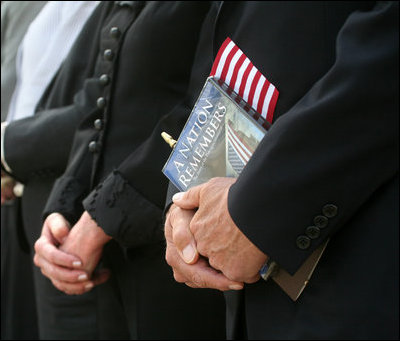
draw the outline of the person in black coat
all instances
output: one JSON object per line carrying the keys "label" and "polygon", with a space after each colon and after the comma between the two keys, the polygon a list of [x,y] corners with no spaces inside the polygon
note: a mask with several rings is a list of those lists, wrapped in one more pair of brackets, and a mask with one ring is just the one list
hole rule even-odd
{"label": "person in black coat", "polygon": [[[214,12],[213,26],[202,32],[199,50],[211,54],[199,56],[193,68],[192,99],[197,97],[219,48],[226,37],[230,37],[261,72],[280,92],[272,125],[238,179],[215,178],[204,184],[174,196],[166,219],[167,257],[177,280],[193,287],[206,287],[229,290],[229,280],[235,280],[239,291],[227,293],[228,337],[242,339],[398,339],[399,287],[398,258],[398,89],[398,2],[224,2]],[[292,276],[311,254],[328,239],[330,240],[304,292],[295,302],[272,280],[260,280],[259,270],[268,259],[275,262]],[[193,246],[186,263],[180,256],[188,244]],[[196,262],[199,255],[208,258],[208,269],[202,261]],[[171,188],[167,204],[175,190]]]}
{"label": "person in black coat", "polygon": [[[143,2],[119,1],[108,4],[109,14],[102,23],[95,49],[98,56],[93,76],[87,79],[75,102],[84,116],[75,135],[67,167],[63,175],[57,179],[47,203],[44,214],[46,218],[41,238],[36,242],[35,262],[58,289],[69,294],[83,294],[108,278],[109,273],[100,269],[110,268],[114,299],[122,302],[131,339],[206,338],[225,338],[225,305],[222,293],[210,290],[194,291],[174,281],[164,258],[163,209],[168,182],[160,170],[170,151],[159,135],[165,129],[177,132],[181,129],[186,112],[176,108],[184,99],[199,33],[210,6],[210,2]],[[109,319],[110,308],[103,299],[111,290],[106,284],[97,287],[99,322]],[[171,328],[171,323],[179,318],[183,324]],[[191,313],[196,306],[196,314]]]}

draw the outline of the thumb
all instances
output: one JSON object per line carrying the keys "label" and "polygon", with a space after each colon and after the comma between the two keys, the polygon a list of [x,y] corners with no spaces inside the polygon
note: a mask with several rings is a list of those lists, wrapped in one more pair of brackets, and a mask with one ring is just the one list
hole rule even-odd
{"label": "thumb", "polygon": [[70,229],[70,225],[69,223],[61,214],[57,213],[52,213],[48,218],[48,224],[50,231],[52,235],[57,241],[58,243],[62,244],[65,240],[69,233]]}
{"label": "thumb", "polygon": [[181,208],[186,209],[194,209],[199,207],[200,195],[200,191],[203,185],[199,185],[199,186],[192,187],[192,188],[185,192],[180,192],[175,194],[172,198],[172,199],[175,204]]}

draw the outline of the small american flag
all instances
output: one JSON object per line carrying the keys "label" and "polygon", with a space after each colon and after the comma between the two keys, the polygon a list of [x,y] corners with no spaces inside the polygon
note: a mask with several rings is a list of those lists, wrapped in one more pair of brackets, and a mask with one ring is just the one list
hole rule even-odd
{"label": "small american flag", "polygon": [[221,46],[214,62],[210,75],[222,81],[227,85],[265,119],[270,123],[272,123],[273,116],[279,93],[275,86],[266,79],[232,40],[228,37]]}

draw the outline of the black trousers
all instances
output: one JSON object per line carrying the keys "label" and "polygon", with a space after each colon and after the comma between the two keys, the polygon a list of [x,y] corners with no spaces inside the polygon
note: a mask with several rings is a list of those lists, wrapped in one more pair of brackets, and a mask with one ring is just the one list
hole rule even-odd
{"label": "black trousers", "polygon": [[[190,288],[185,285],[174,280],[172,271],[165,260],[165,243],[161,242],[153,245],[134,249],[123,250],[115,241],[108,243],[104,251],[104,265],[110,268],[112,272],[113,289],[121,303],[129,329],[130,339],[225,339],[225,304],[222,292],[215,290]],[[99,301],[104,301],[110,294],[102,296],[101,292],[107,291],[111,287],[99,286]],[[99,320],[108,318],[106,313],[104,317],[99,316]],[[108,311],[104,304],[102,312]]]}
{"label": "black trousers", "polygon": [[36,303],[34,291],[32,268],[32,259],[29,251],[29,247],[22,230],[22,224],[20,212],[20,200],[16,199],[1,206],[1,340],[33,340],[38,339],[38,331],[36,309]]}

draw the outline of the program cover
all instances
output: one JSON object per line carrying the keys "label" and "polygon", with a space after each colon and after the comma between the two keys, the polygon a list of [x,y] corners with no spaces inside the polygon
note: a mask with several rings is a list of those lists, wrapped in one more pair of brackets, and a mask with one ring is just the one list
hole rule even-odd
{"label": "program cover", "polygon": [[192,187],[205,182],[211,178],[220,176],[237,177],[247,163],[267,131],[264,127],[267,123],[255,111],[250,108],[235,94],[224,89],[224,84],[210,77],[207,81],[169,158],[163,169],[164,173],[181,191],[185,191]]}

